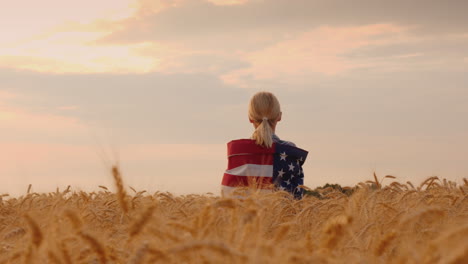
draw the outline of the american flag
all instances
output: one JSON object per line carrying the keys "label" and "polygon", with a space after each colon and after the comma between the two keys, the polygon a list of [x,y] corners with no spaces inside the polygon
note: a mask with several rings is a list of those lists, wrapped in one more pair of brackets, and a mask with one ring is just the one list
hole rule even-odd
{"label": "american flag", "polygon": [[271,148],[267,148],[257,145],[254,140],[248,139],[241,139],[232,141],[228,143],[228,167],[224,175],[222,182],[222,193],[227,194],[232,193],[236,187],[249,187],[254,182],[257,188],[268,190],[277,189],[287,191],[293,194],[295,198],[300,199],[303,195],[303,189],[298,187],[304,184],[304,174],[302,168],[309,152],[299,148],[284,144],[274,143]]}

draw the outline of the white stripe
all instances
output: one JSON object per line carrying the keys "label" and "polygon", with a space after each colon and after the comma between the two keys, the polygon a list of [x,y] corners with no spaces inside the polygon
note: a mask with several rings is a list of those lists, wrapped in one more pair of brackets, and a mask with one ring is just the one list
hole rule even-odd
{"label": "white stripe", "polygon": [[267,177],[272,177],[273,173],[273,165],[267,165],[249,164],[245,164],[243,165],[226,171],[227,175],[228,174],[239,176],[248,176]]}

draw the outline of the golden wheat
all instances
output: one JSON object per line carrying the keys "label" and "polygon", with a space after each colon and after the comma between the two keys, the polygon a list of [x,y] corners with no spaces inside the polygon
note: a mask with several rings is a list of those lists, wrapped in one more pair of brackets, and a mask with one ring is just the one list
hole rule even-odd
{"label": "golden wheat", "polygon": [[318,190],[319,196],[307,196],[301,200],[295,200],[286,192],[262,193],[250,190],[249,196],[242,199],[224,198],[210,194],[177,196],[170,193],[157,192],[151,195],[144,191],[133,190],[133,195],[127,194],[120,171],[115,166],[112,171],[116,186],[116,193],[112,193],[104,186],[99,186],[100,191],[88,193],[75,191],[71,188],[47,194],[32,193],[29,185],[26,195],[18,198],[1,195],[0,208],[0,263],[244,263],[466,263],[468,248],[468,182],[465,178],[461,185],[434,177],[429,178],[415,188],[410,181],[405,184],[394,182],[384,186],[383,179],[395,179],[388,175],[379,180],[376,174],[373,180],[344,190],[354,192],[349,196],[332,188]]}

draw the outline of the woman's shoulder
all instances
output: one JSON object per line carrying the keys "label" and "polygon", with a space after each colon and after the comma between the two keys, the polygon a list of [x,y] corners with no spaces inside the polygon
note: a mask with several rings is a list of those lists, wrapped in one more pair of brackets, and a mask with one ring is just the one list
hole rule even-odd
{"label": "woman's shoulder", "polygon": [[232,140],[227,143],[228,156],[229,155],[235,155],[248,153],[251,154],[273,154],[275,150],[274,148],[266,148],[262,146],[256,144],[256,141],[251,139],[235,139],[237,140]]}
{"label": "woman's shoulder", "polygon": [[255,140],[243,138],[244,139],[234,139],[228,142],[227,143],[228,147],[230,145],[248,145],[255,144]]}
{"label": "woman's shoulder", "polygon": [[277,143],[290,146],[295,147],[297,147],[295,143],[289,141],[281,140],[278,142]]}
{"label": "woman's shoulder", "polygon": [[[278,144],[286,145],[290,146],[297,147],[296,144],[290,141],[282,140],[276,135],[275,134],[272,136],[273,142],[274,142]],[[248,144],[255,144],[255,140],[251,139],[247,139],[243,138],[245,139],[235,139],[228,142],[228,145],[237,144],[243,144],[241,143]]]}
{"label": "woman's shoulder", "polygon": [[290,146],[297,147],[295,143],[294,143],[290,141],[282,140],[276,135],[274,133],[272,137],[274,142],[278,144],[286,145]]}

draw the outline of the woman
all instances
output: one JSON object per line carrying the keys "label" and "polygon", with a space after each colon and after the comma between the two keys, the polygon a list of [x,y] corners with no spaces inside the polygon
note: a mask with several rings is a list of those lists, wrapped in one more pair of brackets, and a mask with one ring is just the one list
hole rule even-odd
{"label": "woman", "polygon": [[275,133],[277,123],[282,119],[282,113],[278,99],[271,92],[259,92],[254,95],[250,101],[249,108],[249,120],[253,125],[255,129],[251,139],[246,139],[234,140],[228,143],[228,168],[224,174],[222,185],[222,195],[227,196],[231,195],[239,190],[252,189],[256,189],[265,192],[270,192],[276,189],[287,191],[293,194],[295,198],[301,198],[303,194],[302,186],[304,176],[302,168],[308,153],[307,151],[297,148],[295,144],[291,142],[281,140]]}

